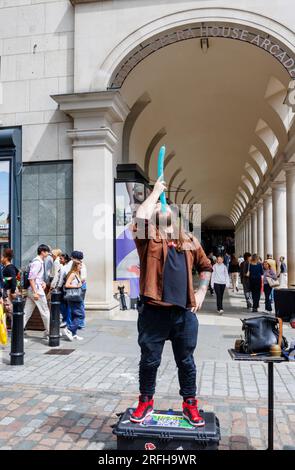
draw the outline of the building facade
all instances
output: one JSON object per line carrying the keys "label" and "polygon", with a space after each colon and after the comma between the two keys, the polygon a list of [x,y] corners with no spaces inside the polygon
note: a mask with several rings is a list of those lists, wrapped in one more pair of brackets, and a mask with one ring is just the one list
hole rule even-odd
{"label": "building facade", "polygon": [[4,244],[8,240],[14,246],[18,263],[23,264],[32,258],[39,243],[44,242],[68,251],[74,248],[84,252],[89,271],[88,308],[109,310],[118,305],[113,296],[114,262],[114,187],[118,165],[137,163],[152,182],[156,179],[156,158],[160,145],[165,144],[167,149],[165,173],[170,200],[178,204],[201,204],[202,222],[223,229],[234,229],[237,255],[247,250],[258,253],[264,258],[269,251],[277,260],[281,255],[287,258],[289,285],[295,284],[295,146],[292,91],[295,75],[295,37],[294,24],[295,4],[290,0],[278,1],[141,0],[0,0],[0,176],[11,200],[2,196],[3,215],[0,219],[0,235]]}

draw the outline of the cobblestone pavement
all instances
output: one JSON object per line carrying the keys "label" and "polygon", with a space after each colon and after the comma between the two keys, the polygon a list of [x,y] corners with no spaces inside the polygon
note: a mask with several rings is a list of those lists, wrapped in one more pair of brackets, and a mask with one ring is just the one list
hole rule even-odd
{"label": "cobblestone pavement", "polygon": [[[24,366],[13,367],[9,366],[9,348],[0,350],[0,449],[111,449],[117,446],[110,426],[116,422],[116,414],[135,404],[138,392],[137,378],[138,350],[136,343],[136,323],[131,321],[100,320],[92,315],[85,331],[85,341],[77,343],[61,340],[61,349],[74,349],[69,355],[46,355],[50,349],[41,338],[41,333],[29,332]],[[236,310],[241,299],[229,297],[227,303],[228,315],[221,319],[213,316],[210,298],[205,305],[206,314],[199,314],[201,342],[196,353],[200,407],[207,411],[215,411],[220,421],[222,438],[220,449],[262,449],[266,447],[267,435],[267,382],[266,367],[263,363],[231,361],[227,353],[219,356],[211,344],[213,340],[224,348],[231,347],[240,330],[240,311]],[[295,445],[295,363],[275,365],[275,448],[280,449]],[[155,408],[162,409],[169,408],[180,409],[181,401],[178,391],[177,372],[171,350],[171,345],[167,344],[158,376]],[[216,359],[206,359],[214,354]],[[287,336],[292,333],[287,328]]]}

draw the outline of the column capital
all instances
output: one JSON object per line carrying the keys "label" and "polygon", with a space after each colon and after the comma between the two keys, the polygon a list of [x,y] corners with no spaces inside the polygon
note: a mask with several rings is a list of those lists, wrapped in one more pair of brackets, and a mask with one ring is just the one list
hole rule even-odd
{"label": "column capital", "polygon": [[51,95],[51,98],[59,105],[59,109],[71,117],[80,122],[83,121],[91,120],[96,123],[97,127],[103,127],[107,126],[111,127],[113,123],[123,122],[129,113],[129,107],[127,106],[118,90],[111,91],[91,92],[55,95]]}
{"label": "column capital", "polygon": [[286,189],[286,182],[281,180],[282,181],[272,181],[270,182],[270,186],[272,189],[273,190],[285,191]]}
{"label": "column capital", "polygon": [[112,153],[117,142],[117,138],[114,132],[109,128],[99,128],[97,129],[71,129],[67,131],[67,136],[73,140],[73,148],[92,147],[106,147]]}
{"label": "column capital", "polygon": [[284,164],[283,167],[286,173],[295,173],[295,162],[288,162]]}
{"label": "column capital", "polygon": [[263,193],[265,194],[261,195],[261,199],[264,201],[268,201],[271,200],[272,195],[270,194],[272,193]]}

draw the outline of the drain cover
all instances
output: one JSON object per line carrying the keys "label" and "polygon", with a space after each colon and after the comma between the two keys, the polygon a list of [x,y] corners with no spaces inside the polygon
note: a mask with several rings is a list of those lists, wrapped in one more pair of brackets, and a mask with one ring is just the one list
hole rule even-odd
{"label": "drain cover", "polygon": [[52,350],[48,350],[45,354],[52,355],[68,355],[72,353],[76,349],[50,349]]}

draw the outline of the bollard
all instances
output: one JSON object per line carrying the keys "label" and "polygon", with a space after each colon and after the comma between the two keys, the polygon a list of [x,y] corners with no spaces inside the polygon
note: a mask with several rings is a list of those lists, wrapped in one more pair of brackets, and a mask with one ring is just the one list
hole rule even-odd
{"label": "bollard", "polygon": [[62,293],[59,290],[55,289],[51,291],[51,298],[50,321],[49,342],[49,346],[55,347],[60,345],[60,305]]}
{"label": "bollard", "polygon": [[10,365],[24,365],[24,314],[23,309],[24,305],[24,301],[22,297],[18,296],[13,301],[13,308],[12,331],[11,340]]}

